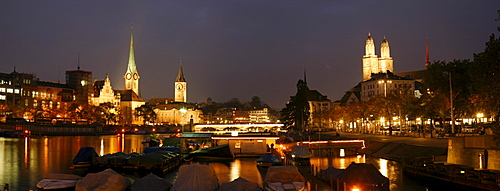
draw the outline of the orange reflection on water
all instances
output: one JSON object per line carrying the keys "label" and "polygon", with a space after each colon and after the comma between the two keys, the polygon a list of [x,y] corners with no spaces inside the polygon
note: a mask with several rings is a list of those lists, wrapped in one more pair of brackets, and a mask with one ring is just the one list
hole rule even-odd
{"label": "orange reflection on water", "polygon": [[24,163],[26,168],[30,167],[29,166],[29,142],[28,137],[25,137],[24,140]]}
{"label": "orange reflection on water", "polygon": [[379,161],[379,170],[381,174],[387,177],[388,177],[388,161],[385,159],[380,158]]}
{"label": "orange reflection on water", "polygon": [[358,155],[356,156],[336,157],[321,157],[315,156],[310,159],[311,164],[320,169],[317,170],[325,169],[329,167],[334,167],[340,169],[344,169],[348,167],[352,162],[359,163],[366,163],[366,159],[364,155]]}
{"label": "orange reflection on water", "polygon": [[102,156],[104,155],[104,139],[100,139],[100,150],[99,155]]}
{"label": "orange reflection on water", "polygon": [[49,161],[49,148],[48,139],[49,138],[45,137],[43,139],[43,151],[42,149],[43,157],[43,167],[44,171],[48,171]]}

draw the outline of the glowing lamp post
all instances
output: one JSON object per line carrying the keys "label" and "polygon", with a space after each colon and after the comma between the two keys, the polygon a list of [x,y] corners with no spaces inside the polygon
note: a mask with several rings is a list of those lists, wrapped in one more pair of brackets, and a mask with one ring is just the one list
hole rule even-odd
{"label": "glowing lamp post", "polygon": [[185,108],[181,108],[183,109],[180,109],[182,120],[181,118],[182,133],[184,133],[184,116],[187,111]]}
{"label": "glowing lamp post", "polygon": [[482,113],[477,113],[476,116],[478,118],[478,122],[481,123],[481,118],[485,117],[484,116],[484,114]]}

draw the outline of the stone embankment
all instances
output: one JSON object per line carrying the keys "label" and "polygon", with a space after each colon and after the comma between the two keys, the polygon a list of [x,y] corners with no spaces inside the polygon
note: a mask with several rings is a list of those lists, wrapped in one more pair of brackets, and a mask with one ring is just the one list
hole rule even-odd
{"label": "stone embankment", "polygon": [[383,158],[400,162],[406,159],[413,159],[417,158],[426,159],[433,161],[446,161],[447,153],[447,148],[440,148],[421,146],[411,145],[403,143],[386,142],[370,141],[366,141],[366,145],[367,145],[364,149],[360,149],[359,152],[363,154],[367,154],[373,156]]}

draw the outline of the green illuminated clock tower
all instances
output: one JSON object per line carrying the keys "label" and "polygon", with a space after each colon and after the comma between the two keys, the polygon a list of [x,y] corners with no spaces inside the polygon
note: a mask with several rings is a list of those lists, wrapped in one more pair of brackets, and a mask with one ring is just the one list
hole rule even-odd
{"label": "green illuminated clock tower", "polygon": [[139,79],[140,77],[138,73],[135,61],[134,48],[133,25],[130,39],[130,48],[129,59],[128,63],[127,70],[124,76],[125,82],[125,90],[133,90],[138,96],[139,94]]}

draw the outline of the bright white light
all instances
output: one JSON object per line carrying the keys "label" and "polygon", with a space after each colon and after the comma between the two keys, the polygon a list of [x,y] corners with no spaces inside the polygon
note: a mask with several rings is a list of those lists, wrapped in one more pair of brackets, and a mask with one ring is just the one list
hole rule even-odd
{"label": "bright white light", "polygon": [[340,149],[340,157],[345,157],[345,150],[344,149]]}

